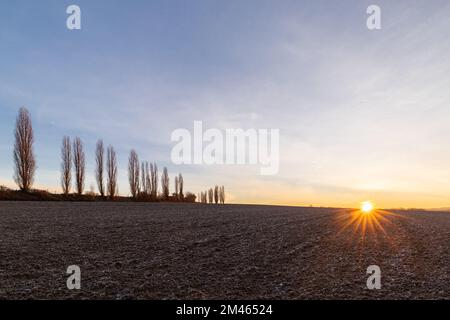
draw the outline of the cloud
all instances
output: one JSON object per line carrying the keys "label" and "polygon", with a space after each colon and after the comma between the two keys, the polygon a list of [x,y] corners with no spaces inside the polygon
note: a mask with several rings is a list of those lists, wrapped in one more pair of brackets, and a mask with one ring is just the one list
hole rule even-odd
{"label": "cloud", "polygon": [[[450,5],[444,1],[417,1],[381,2],[383,30],[371,32],[365,28],[365,3],[293,2],[287,1],[275,8],[268,3],[222,4],[220,8],[210,7],[213,16],[196,11],[180,12],[165,8],[150,8],[141,3],[134,9],[127,8],[123,27],[112,26],[110,19],[101,19],[87,32],[80,36],[68,35],[61,39],[45,36],[47,46],[31,41],[20,28],[19,36],[6,39],[27,54],[14,58],[14,52],[6,51],[2,65],[10,64],[8,76],[0,76],[0,104],[13,109],[26,104],[37,120],[38,130],[58,135],[82,135],[91,154],[96,138],[102,138],[118,148],[121,173],[120,191],[127,193],[126,172],[127,152],[135,147],[143,159],[158,161],[161,167],[167,164],[170,172],[186,172],[193,189],[204,189],[213,184],[224,184],[236,202],[305,203],[347,205],[359,197],[377,195],[388,203],[412,201],[416,204],[445,203],[444,194],[450,192],[450,174],[447,169],[450,158],[448,121],[450,112],[446,105],[450,99],[450,71],[448,38]],[[208,128],[279,128],[281,137],[280,175],[268,178],[259,176],[257,166],[227,167],[174,166],[169,160],[171,146],[170,133],[177,128],[191,129],[195,120],[202,120]],[[49,174],[40,176],[41,181],[48,181],[59,164],[56,160],[40,164]],[[39,151],[57,155],[60,144],[50,145],[50,140],[43,140]],[[150,25],[128,18],[152,15]],[[101,17],[94,7],[88,7],[91,17]],[[120,8],[111,7],[112,12],[119,14]],[[117,33],[112,38],[108,25]],[[438,199],[428,196],[430,190]]]}

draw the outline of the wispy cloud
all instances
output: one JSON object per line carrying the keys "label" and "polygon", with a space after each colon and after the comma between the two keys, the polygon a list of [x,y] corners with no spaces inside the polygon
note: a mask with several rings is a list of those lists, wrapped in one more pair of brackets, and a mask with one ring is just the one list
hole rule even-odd
{"label": "wispy cloud", "polygon": [[[449,53],[450,7],[447,1],[381,1],[383,24],[382,30],[370,33],[365,27],[365,7],[369,2],[351,1],[344,4],[331,4],[327,1],[283,1],[278,3],[259,1],[215,3],[203,2],[189,6],[179,2],[158,5],[141,2],[131,6],[121,2],[108,3],[106,13],[101,10],[106,2],[80,4],[86,15],[86,29],[77,34],[61,29],[51,31],[60,8],[54,2],[42,3],[43,19],[48,18],[43,32],[34,40],[35,32],[23,26],[23,20],[32,19],[27,15],[0,23],[2,60],[0,66],[6,72],[0,74],[0,107],[13,110],[22,105],[29,107],[37,121],[36,130],[40,137],[38,154],[49,154],[48,160],[39,164],[44,174],[38,177],[55,188],[59,185],[57,174],[59,140],[64,134],[82,135],[89,149],[88,160],[92,158],[95,140],[101,137],[118,148],[121,171],[121,192],[128,192],[125,173],[127,152],[134,146],[145,159],[158,161],[174,172],[183,171],[192,179],[192,192],[216,183],[225,184],[235,201],[268,203],[350,205],[360,197],[376,197],[385,206],[444,206],[450,191],[449,109]],[[169,162],[171,145],[170,134],[176,128],[191,128],[194,120],[201,120],[210,128],[279,128],[281,136],[280,174],[270,178],[258,176],[256,167],[216,167],[174,166]],[[11,128],[1,119],[2,145],[10,142]],[[1,174],[9,173],[10,155],[0,160]]]}

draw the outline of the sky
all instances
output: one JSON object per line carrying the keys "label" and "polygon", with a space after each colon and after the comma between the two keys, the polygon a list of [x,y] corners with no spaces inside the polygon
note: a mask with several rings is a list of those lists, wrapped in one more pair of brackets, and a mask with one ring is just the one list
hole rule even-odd
{"label": "sky", "polygon": [[[35,187],[60,191],[60,146],[64,135],[81,137],[86,148],[87,164],[86,190],[94,186],[94,153],[96,140],[100,138],[117,149],[119,166],[119,193],[128,195],[127,162],[129,150],[136,149],[141,160],[156,161],[160,168],[167,165],[171,178],[180,171],[184,175],[185,189],[196,193],[216,184],[225,185],[228,202],[245,203],[354,207],[367,199],[384,208],[429,208],[450,207],[450,5],[447,0],[417,1],[323,1],[207,0],[181,1],[43,0],[39,1],[5,0],[0,3],[0,184],[14,187],[12,154],[14,122],[19,108],[25,105],[31,113],[35,132],[37,165]],[[192,129],[195,120],[202,121],[205,128],[274,128],[280,130],[280,162],[278,175],[261,176],[257,165],[175,165],[170,158],[172,148],[171,133],[178,128]],[[68,30],[66,8],[74,3],[81,8],[82,30]],[[381,7],[381,30],[368,30],[366,9],[371,3]]]}

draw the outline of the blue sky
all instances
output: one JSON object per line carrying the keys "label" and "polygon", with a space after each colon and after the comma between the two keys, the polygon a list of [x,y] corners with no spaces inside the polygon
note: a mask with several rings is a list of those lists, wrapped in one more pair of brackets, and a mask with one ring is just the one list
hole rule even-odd
{"label": "blue sky", "polygon": [[[187,189],[196,193],[216,183],[226,185],[229,199],[235,202],[350,206],[369,199],[383,206],[432,207],[449,205],[450,188],[450,92],[450,19],[450,4],[446,1],[112,1],[19,1],[1,1],[0,9],[0,184],[12,185],[12,152],[14,120],[19,107],[25,106],[31,111],[35,130],[38,168],[35,185],[55,190],[59,187],[59,150],[63,135],[80,136],[85,143],[88,163],[87,190],[93,182],[93,153],[98,137],[115,147],[119,153],[120,193],[128,194],[126,168],[129,149],[135,148],[142,159],[158,162],[159,166],[168,166],[170,173],[184,172]],[[175,166],[170,161],[170,133],[177,128],[192,128],[194,120],[202,120],[208,128],[280,128],[280,174],[268,177],[260,176],[258,166]],[[66,27],[66,7],[71,4],[80,5],[82,12],[82,31],[69,31]],[[382,8],[382,30],[370,31],[366,28],[366,7],[375,3]]]}

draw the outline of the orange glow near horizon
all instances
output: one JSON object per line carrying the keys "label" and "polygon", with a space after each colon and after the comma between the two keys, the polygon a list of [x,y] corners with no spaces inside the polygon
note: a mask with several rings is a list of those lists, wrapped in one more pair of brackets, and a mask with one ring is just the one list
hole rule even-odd
{"label": "orange glow near horizon", "polygon": [[346,210],[341,212],[338,218],[339,234],[349,229],[353,229],[353,233],[363,240],[368,234],[389,236],[388,232],[392,223],[392,218],[400,218],[401,216],[385,210],[376,209],[372,202],[366,201],[361,203],[360,209]]}
{"label": "orange glow near horizon", "polygon": [[361,203],[360,209],[362,213],[369,214],[374,210],[374,204],[370,201],[365,201]]}
{"label": "orange glow near horizon", "polygon": [[[360,201],[372,200],[376,210],[381,209],[389,210],[394,209],[450,209],[450,201],[448,195],[450,190],[436,190],[429,193],[422,193],[418,192],[410,193],[390,190],[382,191],[353,190],[348,192],[336,193],[330,191],[324,192],[310,188],[287,189],[280,185],[275,185],[269,194],[266,187],[263,187],[255,183],[247,184],[246,181],[241,181],[231,185],[227,188],[230,193],[229,201],[238,204],[254,204],[309,207],[351,208],[360,209]],[[245,182],[245,188],[240,184]],[[248,190],[254,190],[250,194]]]}

